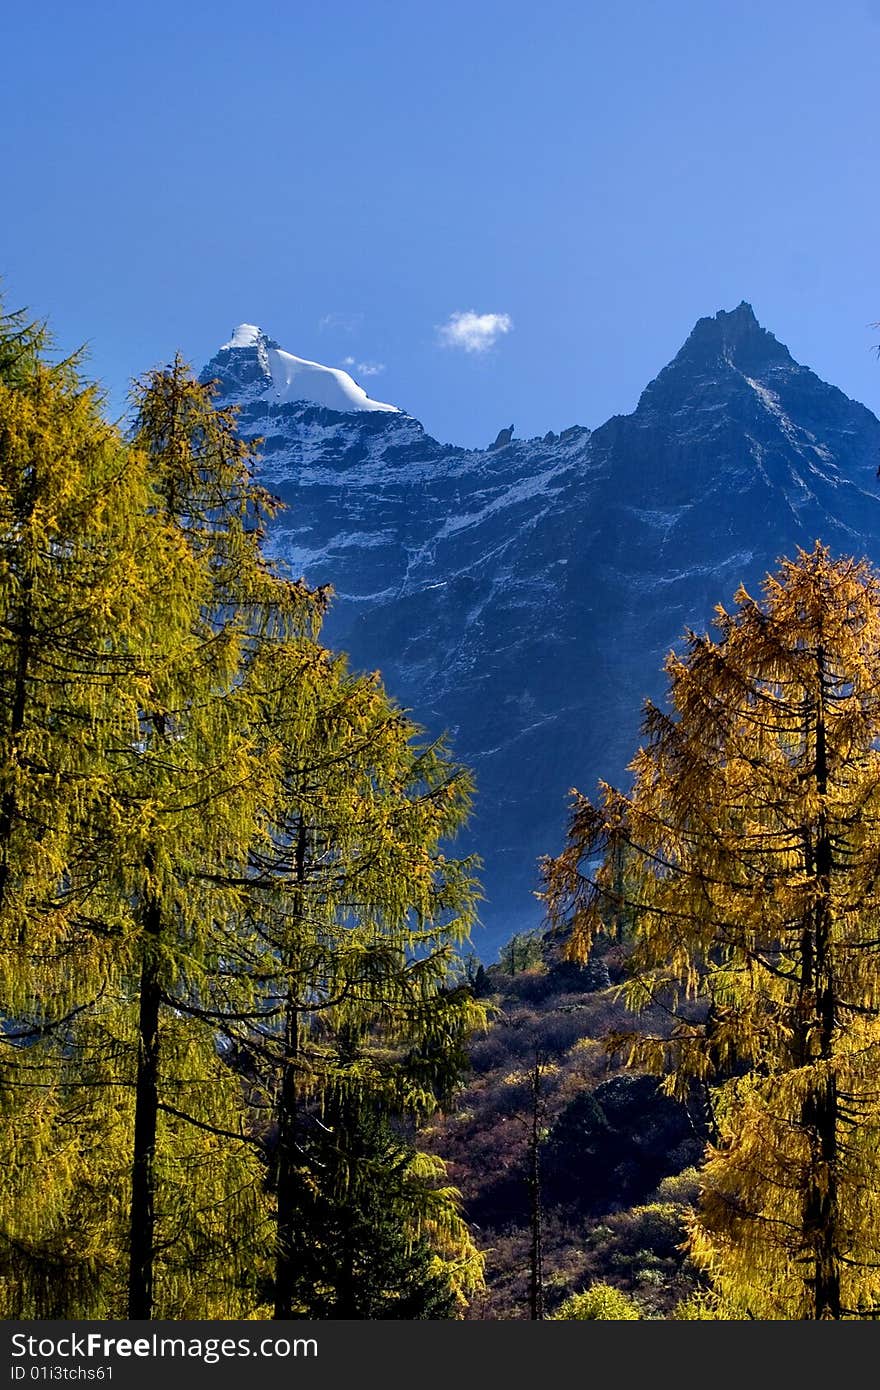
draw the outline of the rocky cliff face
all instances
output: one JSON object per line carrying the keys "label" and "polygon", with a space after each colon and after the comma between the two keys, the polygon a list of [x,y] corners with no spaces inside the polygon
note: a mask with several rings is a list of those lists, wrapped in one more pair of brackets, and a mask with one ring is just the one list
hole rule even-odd
{"label": "rocky cliff face", "polygon": [[486,898],[475,946],[488,959],[511,933],[539,923],[537,857],[562,845],[568,788],[592,791],[599,777],[618,782],[638,744],[641,701],[663,698],[663,657],[688,626],[705,630],[719,601],[729,605],[740,581],[755,592],[778,557],[821,538],[836,553],[864,553],[880,564],[880,421],[797,362],[745,305],[699,321],[678,355],[645,390],[635,411],[591,431],[579,426],[532,441],[500,440],[483,452],[438,444],[411,416],[344,391],[341,410],[299,398],[273,377],[269,351],[286,358],[263,334],[237,335],[204,369],[203,377],[219,379],[223,401],[240,404],[242,432],[262,435],[262,478],[289,506],[275,523],[273,546],[310,583],[332,583],[337,595],[324,637],[350,652],[355,666],[381,669],[387,686],[432,734],[448,730],[456,754],[474,768],[478,784],[477,810],[464,847],[483,855]]}

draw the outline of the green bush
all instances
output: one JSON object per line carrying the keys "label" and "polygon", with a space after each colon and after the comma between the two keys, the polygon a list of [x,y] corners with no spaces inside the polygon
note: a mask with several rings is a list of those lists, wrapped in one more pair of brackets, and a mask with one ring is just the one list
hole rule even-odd
{"label": "green bush", "polygon": [[676,1258],[685,1235],[682,1217],[682,1208],[677,1204],[660,1202],[632,1208],[629,1212],[617,1214],[613,1223],[623,1254],[644,1256],[645,1252],[651,1252],[659,1258]]}
{"label": "green bush", "polygon": [[700,1174],[695,1167],[689,1167],[677,1174],[663,1178],[657,1189],[657,1198],[664,1203],[677,1203],[684,1206],[695,1206],[699,1195],[701,1179]]}

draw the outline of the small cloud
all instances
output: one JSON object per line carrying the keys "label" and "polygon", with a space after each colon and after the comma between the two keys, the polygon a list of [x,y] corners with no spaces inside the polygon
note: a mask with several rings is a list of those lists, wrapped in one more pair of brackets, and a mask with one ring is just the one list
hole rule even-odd
{"label": "small cloud", "polygon": [[349,355],[342,359],[340,365],[346,368],[353,368],[359,376],[371,377],[381,374],[385,369],[385,364],[380,362],[364,361],[359,362],[353,356]]}
{"label": "small cloud", "polygon": [[438,340],[443,347],[460,348],[469,353],[482,353],[488,351],[494,344],[498,337],[512,330],[513,324],[511,317],[505,313],[478,313],[474,310],[453,312],[446,323],[437,326]]}
{"label": "small cloud", "polygon": [[360,331],[364,318],[363,313],[329,313],[324,315],[319,319],[318,326],[319,332],[335,332],[353,335]]}

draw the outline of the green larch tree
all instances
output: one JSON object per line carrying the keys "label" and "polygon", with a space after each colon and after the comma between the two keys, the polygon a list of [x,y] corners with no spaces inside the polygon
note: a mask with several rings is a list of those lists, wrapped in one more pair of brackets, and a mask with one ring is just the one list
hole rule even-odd
{"label": "green larch tree", "polygon": [[320,602],[274,574],[261,555],[260,513],[271,504],[249,477],[249,451],[179,361],[141,383],[136,438],[127,443],[101,419],[97,393],[81,383],[74,363],[46,366],[44,336],[15,322],[0,340],[0,437],[2,441],[0,693],[3,786],[0,790],[0,918],[5,1096],[10,1172],[5,1202],[9,1263],[22,1271],[19,1289],[7,1286],[22,1315],[119,1315],[120,1262],[129,1246],[129,1308],[136,1317],[151,1315],[158,1253],[160,1306],[168,1315],[227,1313],[240,1306],[214,1298],[204,1253],[213,1248],[216,1269],[238,1278],[231,1253],[260,1188],[260,1167],[245,1130],[240,1085],[217,1056],[216,1033],[198,1016],[183,1028],[187,1001],[238,1003],[231,922],[237,901],[222,880],[231,857],[245,864],[258,807],[271,798],[272,754],[252,759],[241,674],[253,644],[301,629]]}
{"label": "green larch tree", "polygon": [[[352,676],[344,660],[312,644],[292,643],[264,650],[252,673],[264,735],[283,746],[283,767],[266,839],[251,852],[251,935],[262,944],[256,974],[271,977],[264,1022],[248,1039],[270,1087],[276,1130],[273,1182],[277,1205],[275,1317],[293,1314],[301,1235],[295,1223],[305,1177],[300,1156],[301,1121],[307,1105],[341,1122],[349,1110],[415,1120],[430,1114],[459,1078],[468,1034],[485,1016],[461,977],[459,951],[473,920],[476,891],[472,862],[446,858],[441,847],[461,826],[470,801],[470,779],[439,745],[421,746],[415,726],[386,694],[377,676]],[[478,1262],[448,1188],[446,1237],[455,1230],[470,1280]]]}

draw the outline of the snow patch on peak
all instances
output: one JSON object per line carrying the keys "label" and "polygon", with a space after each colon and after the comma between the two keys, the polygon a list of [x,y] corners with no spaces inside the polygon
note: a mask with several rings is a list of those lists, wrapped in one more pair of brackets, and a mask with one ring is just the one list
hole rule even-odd
{"label": "snow patch on peak", "polygon": [[759,398],[767,410],[778,417],[784,415],[778,394],[762,384],[755,379],[743,374],[744,379]]}
{"label": "snow patch on peak", "polygon": [[[767,387],[757,380],[742,373],[744,379],[757,396],[768,413],[775,417],[780,427],[790,442],[797,446],[800,442],[799,432],[785,412],[781,404],[778,394]],[[802,430],[801,434],[812,440],[813,436]]]}
{"label": "snow patch on peak", "polygon": [[372,400],[347,372],[297,357],[274,347],[267,354],[272,380],[275,403],[308,401],[338,412],[371,411],[401,413],[397,406]]}
{"label": "snow patch on peak", "polygon": [[263,399],[272,404],[299,402],[318,405],[338,413],[369,412],[404,413],[394,405],[373,400],[346,371],[301,358],[285,351],[258,326],[242,322],[235,328],[229,341],[223,344],[219,351],[243,350],[243,358],[233,360],[247,364],[255,351],[261,377],[251,383],[260,393],[250,399]]}
{"label": "snow patch on peak", "polygon": [[236,348],[245,348],[257,345],[264,336],[260,328],[252,324],[242,323],[236,327],[230,340],[221,346],[221,351]]}

